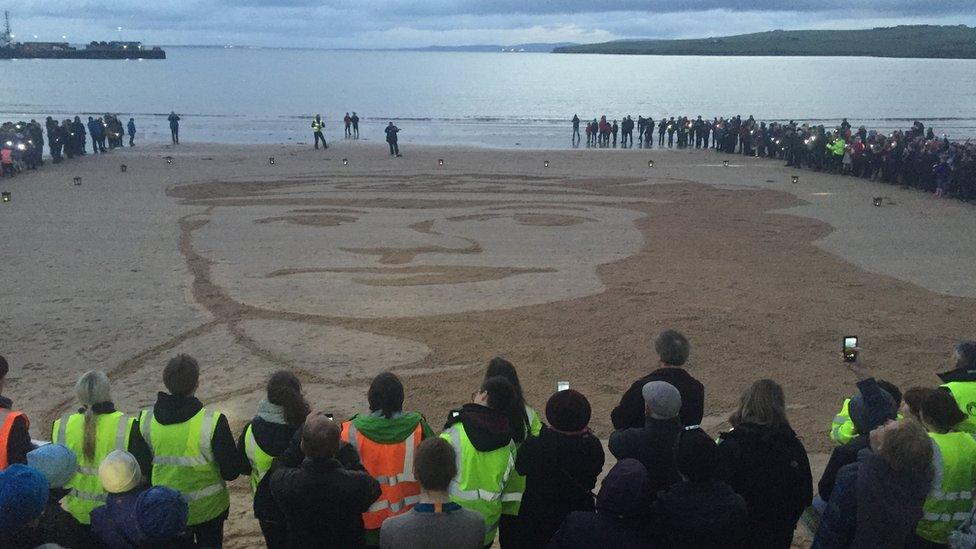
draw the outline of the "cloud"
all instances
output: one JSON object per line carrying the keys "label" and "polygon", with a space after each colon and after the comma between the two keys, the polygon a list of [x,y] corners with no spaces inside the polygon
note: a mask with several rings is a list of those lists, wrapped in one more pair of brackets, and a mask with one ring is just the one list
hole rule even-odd
{"label": "cloud", "polygon": [[66,34],[73,43],[118,38],[117,26],[123,26],[122,38],[157,44],[236,44],[341,48],[380,48],[489,43],[508,44],[527,42],[592,42],[625,38],[681,38],[726,35],[775,29],[822,28],[862,28],[903,24],[976,24],[971,0],[940,0],[932,3],[915,0],[875,0],[869,3],[847,0],[641,0],[185,0],[151,3],[139,0],[24,0],[13,13],[15,32],[21,38],[35,35],[52,41]]}

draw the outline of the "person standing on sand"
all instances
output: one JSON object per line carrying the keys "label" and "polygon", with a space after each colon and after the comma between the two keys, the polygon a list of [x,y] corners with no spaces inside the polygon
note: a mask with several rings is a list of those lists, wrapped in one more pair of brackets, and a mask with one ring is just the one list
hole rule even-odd
{"label": "person standing on sand", "polygon": [[324,149],[329,149],[323,133],[324,128],[324,124],[321,119],[321,115],[316,115],[311,124],[311,128],[313,129],[313,134],[315,142],[313,148],[318,149],[319,140],[321,140]]}
{"label": "person standing on sand", "polygon": [[34,449],[28,432],[29,420],[24,413],[12,409],[12,401],[8,398],[3,396],[4,382],[9,369],[8,363],[4,357],[0,355],[0,471],[6,469],[8,465],[17,463],[22,464],[27,463],[27,453]]}
{"label": "person standing on sand", "polygon": [[401,155],[398,148],[398,133],[400,130],[391,120],[385,130],[386,136],[386,140],[389,146],[391,156],[400,157]]}
{"label": "person standing on sand", "polygon": [[678,389],[681,397],[681,408],[679,416],[683,426],[700,425],[703,416],[704,396],[704,386],[682,367],[689,356],[690,344],[683,334],[672,330],[667,330],[658,335],[655,341],[655,349],[660,359],[659,368],[634,382],[621,399],[617,407],[612,410],[611,418],[614,429],[641,428],[645,427],[645,404],[642,392],[644,385],[652,381],[664,381]]}
{"label": "person standing on sand", "polygon": [[153,464],[151,477],[153,486],[166,486],[181,493],[189,503],[187,532],[199,546],[215,549],[222,548],[224,523],[229,512],[229,494],[225,483],[239,477],[239,458],[226,416],[215,410],[205,407],[194,395],[199,386],[199,363],[193,358],[183,353],[170,360],[163,371],[164,384],[169,393],[159,392],[154,406],[143,411],[139,423],[144,440],[148,443],[153,455]]}
{"label": "person standing on sand", "polygon": [[171,113],[168,117],[169,124],[171,132],[172,144],[179,144],[179,125],[180,117],[174,112],[176,111],[171,111]]}
{"label": "person standing on sand", "polygon": [[241,470],[243,474],[249,475],[253,498],[253,509],[268,549],[282,549],[287,547],[287,527],[271,496],[267,476],[273,462],[286,451],[295,435],[301,428],[311,409],[303,394],[301,384],[295,375],[285,369],[274,373],[267,382],[266,398],[260,401],[256,415],[244,428],[238,440],[238,451],[241,461]]}
{"label": "person standing on sand", "polygon": [[351,125],[352,121],[350,116],[348,112],[344,115],[343,123],[344,121],[345,138],[351,138],[352,134],[351,129]]}
{"label": "person standing on sand", "polygon": [[572,120],[573,132],[572,137],[572,141],[573,147],[578,147],[581,137],[579,129],[580,120],[577,114],[575,114]]}
{"label": "person standing on sand", "polygon": [[129,145],[130,147],[134,146],[134,137],[136,132],[136,128],[134,118],[130,118],[127,125],[127,129],[129,134]]}
{"label": "person standing on sand", "polygon": [[351,120],[353,133],[353,139],[359,139],[359,118],[355,110],[352,114]]}

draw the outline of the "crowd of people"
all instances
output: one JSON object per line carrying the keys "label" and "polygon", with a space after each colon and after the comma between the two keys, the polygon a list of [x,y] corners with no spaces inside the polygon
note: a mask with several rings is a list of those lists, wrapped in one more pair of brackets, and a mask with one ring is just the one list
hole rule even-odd
{"label": "crowd of people", "polygon": [[52,117],[47,117],[43,125],[33,119],[29,121],[8,122],[0,123],[0,177],[12,177],[23,171],[36,169],[44,164],[43,151],[46,133],[48,147],[51,161],[56,164],[64,160],[86,155],[90,139],[92,154],[105,153],[109,150],[124,146],[124,137],[128,132],[130,148],[135,144],[136,127],[134,119],[130,117],[125,127],[117,116],[109,114],[96,118],[89,115],[87,123],[83,122],[79,116],[59,122]]}
{"label": "crowd of people", "polygon": [[[4,547],[221,547],[230,498],[226,483],[244,474],[249,480],[255,515],[268,548],[482,548],[499,541],[503,548],[789,548],[800,521],[814,533],[813,548],[884,547],[945,547],[948,541],[970,537],[976,470],[976,341],[962,342],[953,349],[951,370],[940,375],[942,386],[900,388],[873,377],[861,354],[849,365],[857,386],[831,423],[830,438],[837,444],[815,490],[805,447],[790,425],[784,389],[772,379],[758,379],[743,392],[724,432],[708,434],[702,427],[705,387],[686,368],[691,346],[683,334],[668,329],[653,342],[661,363],[630,386],[610,415],[614,430],[607,445],[616,462],[594,494],[607,456],[589,427],[592,411],[585,394],[562,387],[547,400],[543,416],[525,402],[515,366],[504,358],[491,359],[470,401],[449,412],[439,434],[420,413],[403,409],[405,390],[397,376],[387,371],[374,378],[367,392],[368,410],[342,421],[306,401],[299,378],[285,370],[273,374],[251,420],[235,440],[226,416],[196,398],[202,368],[191,356],[177,355],[165,365],[155,405],[135,414],[115,409],[108,377],[101,371],[85,372],[74,386],[79,408],[54,421],[49,432],[52,442],[36,446],[29,434],[29,422],[8,397],[0,397],[0,545]],[[10,367],[0,356],[0,394]]]}
{"label": "crowd of people", "polygon": [[[619,131],[621,148],[634,147],[633,134],[636,126],[638,148],[664,148],[714,149],[719,152],[782,160],[788,166],[824,171],[920,189],[942,197],[953,197],[965,200],[976,200],[976,143],[951,141],[945,136],[937,137],[933,129],[916,120],[911,128],[886,134],[860,126],[856,130],[845,118],[834,128],[818,125],[757,121],[751,116],[744,120],[739,116],[717,118],[663,117],[657,122],[651,117],[639,116],[636,124],[630,116],[610,122],[604,116],[585,124],[586,147],[617,148]],[[581,141],[579,116],[574,114],[572,144],[577,148]]]}

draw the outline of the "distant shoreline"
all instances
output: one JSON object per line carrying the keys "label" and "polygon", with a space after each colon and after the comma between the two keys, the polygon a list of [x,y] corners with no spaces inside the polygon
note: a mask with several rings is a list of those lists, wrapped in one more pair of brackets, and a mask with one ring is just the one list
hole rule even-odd
{"label": "distant shoreline", "polygon": [[674,40],[625,40],[554,48],[553,53],[683,56],[784,57],[851,57],[929,59],[976,59],[976,29],[964,25],[950,26],[917,25],[857,30],[823,30],[775,31],[720,37]]}

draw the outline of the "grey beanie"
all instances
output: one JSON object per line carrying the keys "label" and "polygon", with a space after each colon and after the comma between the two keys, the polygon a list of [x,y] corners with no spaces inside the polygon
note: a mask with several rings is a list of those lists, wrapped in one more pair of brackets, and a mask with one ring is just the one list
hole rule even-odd
{"label": "grey beanie", "polygon": [[644,385],[642,389],[642,394],[647,412],[655,419],[671,419],[678,416],[682,405],[681,396],[677,388],[667,382],[659,381],[653,381]]}

